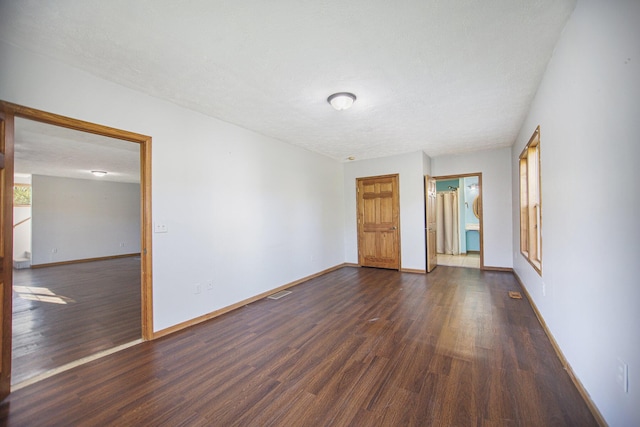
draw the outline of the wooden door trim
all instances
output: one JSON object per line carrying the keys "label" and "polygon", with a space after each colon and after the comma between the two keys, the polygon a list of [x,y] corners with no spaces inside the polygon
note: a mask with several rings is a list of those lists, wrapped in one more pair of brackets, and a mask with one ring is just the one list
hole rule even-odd
{"label": "wooden door trim", "polygon": [[2,305],[0,309],[2,318],[0,350],[2,359],[0,369],[0,399],[4,399],[10,392],[11,383],[12,325],[12,279],[13,269],[13,208],[14,152],[13,135],[14,117],[12,113],[0,110],[0,144],[4,143],[4,147],[0,147],[0,153],[3,153],[2,157],[4,178],[2,192],[3,200],[1,200],[3,212],[1,218],[3,254],[2,263],[2,274],[3,278],[0,292],[2,292]]}
{"label": "wooden door trim", "polygon": [[482,172],[478,172],[474,173],[470,173],[452,175],[432,176],[436,181],[440,180],[457,179],[471,177],[478,177],[478,195],[479,205],[478,209],[479,213],[479,220],[480,228],[479,232],[480,244],[480,270],[485,270],[487,269],[484,264],[484,228],[483,221],[484,217],[483,208],[483,195]]}
{"label": "wooden door trim", "polygon": [[391,178],[395,179],[396,185],[396,196],[397,204],[396,202],[397,216],[397,247],[398,267],[398,271],[404,271],[402,267],[401,244],[400,197],[400,181],[399,174],[391,174],[361,177],[357,177],[355,182],[356,186],[356,215],[358,256],[358,266],[362,267],[362,260],[360,246],[360,236],[362,225],[360,221],[360,201],[358,193],[358,188],[360,180],[375,179],[380,179]]}
{"label": "wooden door trim", "polygon": [[[152,266],[152,250],[151,185],[151,147],[152,137],[76,119],[23,106],[0,100],[0,111],[10,116],[23,118],[62,127],[123,140],[139,144],[140,148],[140,180],[141,202],[141,314],[142,340],[149,340],[154,338],[153,327]],[[11,171],[13,175],[13,157],[10,158]],[[11,150],[13,150],[13,139],[11,139]],[[10,136],[13,138],[13,128]],[[6,199],[3,203],[9,203]]]}
{"label": "wooden door trim", "polygon": [[[430,249],[430,235],[430,220],[431,218],[433,223],[436,219],[431,217],[429,213],[430,203],[436,203],[437,199],[431,202],[429,201],[430,197],[431,185],[432,181],[435,187],[436,179],[429,175],[425,175],[423,181],[424,185],[425,209],[425,252],[426,258],[425,273],[429,273],[437,267],[437,249],[434,247]],[[431,251],[436,252],[434,257],[431,257]],[[432,258],[435,258],[436,260],[432,265]],[[435,204],[433,210],[436,211]],[[432,232],[436,234],[436,231]]]}

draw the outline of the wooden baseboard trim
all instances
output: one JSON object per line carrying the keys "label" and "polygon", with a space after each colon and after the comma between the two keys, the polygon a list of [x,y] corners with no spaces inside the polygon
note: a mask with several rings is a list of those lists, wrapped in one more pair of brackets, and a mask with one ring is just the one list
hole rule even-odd
{"label": "wooden baseboard trim", "polygon": [[426,270],[418,269],[411,269],[401,268],[400,271],[404,273],[409,273],[422,274],[426,274]]}
{"label": "wooden baseboard trim", "polygon": [[351,267],[360,268],[361,266],[359,264],[355,263],[344,263],[340,266],[345,267]]}
{"label": "wooden baseboard trim", "polygon": [[518,282],[523,292],[530,304],[535,314],[545,333],[549,339],[555,352],[559,359],[562,365],[566,371],[594,417],[598,423],[600,427],[607,427],[608,425],[604,418],[592,400],[589,394],[575,374],[571,366],[567,360],[537,307],[517,273],[513,271],[514,276]]}
{"label": "wooden baseboard trim", "polygon": [[158,331],[153,333],[152,339],[157,339],[179,331],[206,321],[227,313],[256,301],[264,298],[272,294],[292,287],[344,267],[358,267],[358,265],[344,263],[329,268],[319,272],[275,288],[252,297],[223,308],[214,311],[198,317]]}
{"label": "wooden baseboard trim", "polygon": [[133,253],[131,254],[127,254],[108,256],[103,257],[89,258],[77,260],[72,260],[52,263],[36,264],[31,265],[31,268],[42,268],[56,266],[67,265],[81,263],[98,261],[111,260],[115,259],[133,257],[140,256],[140,253]]}
{"label": "wooden baseboard trim", "polygon": [[513,272],[515,271],[511,268],[505,267],[483,266],[481,269],[481,270],[488,271],[494,271],[509,272]]}

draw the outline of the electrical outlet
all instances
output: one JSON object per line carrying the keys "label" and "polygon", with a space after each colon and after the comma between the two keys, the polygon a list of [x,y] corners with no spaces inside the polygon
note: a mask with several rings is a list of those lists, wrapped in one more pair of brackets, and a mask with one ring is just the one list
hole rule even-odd
{"label": "electrical outlet", "polygon": [[58,248],[53,248],[51,251],[51,253],[56,254],[58,252]]}
{"label": "electrical outlet", "polygon": [[625,393],[629,393],[628,386],[629,388],[628,379],[628,366],[625,362],[618,358],[617,376],[616,378],[617,382]]}
{"label": "electrical outlet", "polygon": [[213,281],[208,281],[207,284],[207,291],[213,291]]}
{"label": "electrical outlet", "polygon": [[125,243],[123,242],[121,242],[120,245],[121,248],[124,248],[125,247]]}
{"label": "electrical outlet", "polygon": [[166,233],[168,232],[168,228],[166,224],[159,222],[155,222],[154,225],[154,232],[157,233]]}
{"label": "electrical outlet", "polygon": [[202,290],[200,284],[195,284],[194,287],[194,294],[200,294]]}

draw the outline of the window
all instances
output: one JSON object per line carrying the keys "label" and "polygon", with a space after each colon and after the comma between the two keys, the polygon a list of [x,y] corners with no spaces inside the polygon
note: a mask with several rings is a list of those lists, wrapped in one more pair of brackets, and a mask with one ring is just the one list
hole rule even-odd
{"label": "window", "polygon": [[520,178],[520,251],[540,275],[542,268],[541,209],[541,188],[540,165],[540,127],[538,126],[531,137],[527,145],[520,156],[519,164]]}
{"label": "window", "polygon": [[31,206],[31,185],[27,184],[15,184],[14,189],[14,206],[20,207],[25,206]]}

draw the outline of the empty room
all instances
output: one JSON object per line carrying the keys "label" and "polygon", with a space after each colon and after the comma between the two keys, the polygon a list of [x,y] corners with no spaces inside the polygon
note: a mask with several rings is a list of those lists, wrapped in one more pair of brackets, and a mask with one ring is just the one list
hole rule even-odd
{"label": "empty room", "polygon": [[[2,425],[291,425],[436,426],[497,425],[640,426],[640,286],[640,223],[635,216],[640,206],[635,159],[640,155],[640,3],[634,0],[336,2],[98,1],[58,2],[5,0],[0,3],[0,248],[2,255],[1,309],[0,418]],[[68,337],[63,366],[46,366],[33,378],[22,377],[19,364],[60,357],[23,338],[43,334],[43,325]],[[54,316],[26,322],[13,308],[37,314],[55,310],[73,318],[85,293],[104,306],[105,318],[81,321],[78,330]],[[131,228],[120,236],[111,198],[87,185],[128,187]],[[134,336],[102,346],[100,333],[126,319],[135,319]],[[134,156],[135,169],[107,157],[105,140],[122,142]],[[13,192],[30,175],[32,219],[27,221]],[[64,273],[48,275],[48,295],[32,295],[38,279],[25,286],[25,275],[56,268]],[[56,143],[77,142],[76,154],[104,160],[104,164],[71,165],[72,155]],[[136,298],[116,299],[124,270],[134,273]],[[47,151],[61,164],[56,170],[24,168]],[[42,126],[36,147],[23,137],[24,122]],[[72,208],[81,200],[103,223],[88,222]],[[76,274],[86,277],[72,297],[54,289],[70,289]],[[90,265],[129,260],[136,265],[111,264],[102,271]],[[30,247],[15,232],[30,226]],[[54,129],[91,135],[79,141]],[[25,257],[43,268],[17,268]],[[114,178],[128,172],[136,176],[119,184]]]}

